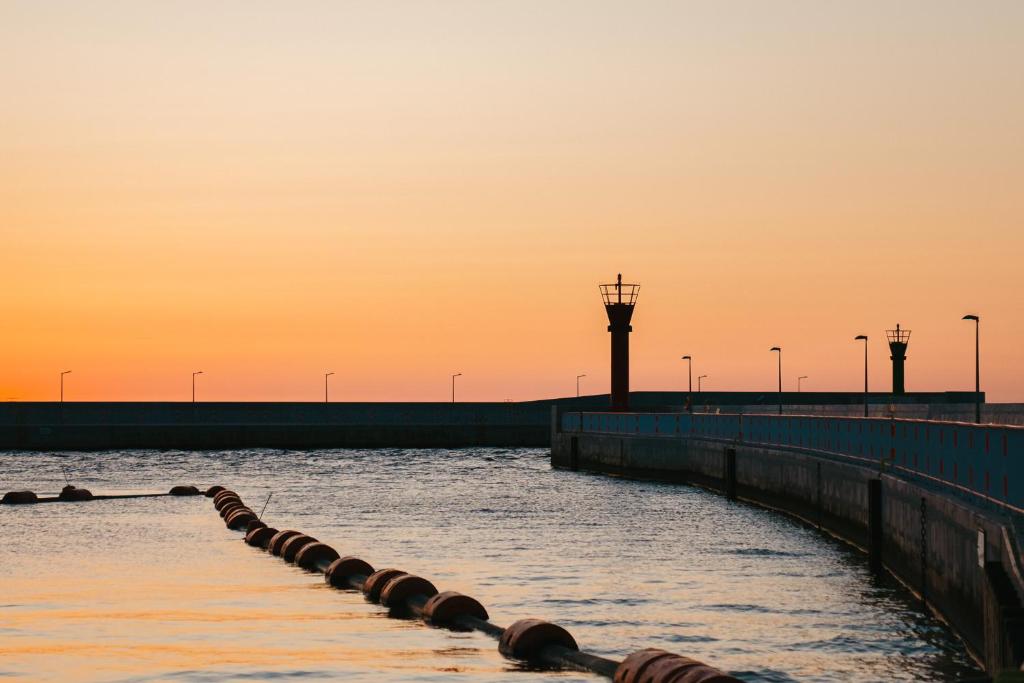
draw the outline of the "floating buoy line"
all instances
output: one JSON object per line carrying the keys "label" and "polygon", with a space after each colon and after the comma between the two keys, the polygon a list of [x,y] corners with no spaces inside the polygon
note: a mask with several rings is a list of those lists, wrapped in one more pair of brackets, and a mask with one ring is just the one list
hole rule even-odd
{"label": "floating buoy line", "polygon": [[238,494],[221,486],[213,486],[205,492],[229,529],[245,532],[244,542],[307,570],[323,574],[326,583],[338,589],[360,591],[368,601],[385,606],[393,616],[416,616],[431,626],[464,631],[478,631],[498,639],[498,650],[503,656],[538,666],[574,669],[603,675],[619,683],[739,683],[737,679],[699,661],[659,649],[648,648],[632,653],[621,662],[582,651],[573,636],[561,626],[541,619],[522,619],[505,628],[493,623],[486,608],[474,598],[454,591],[440,591],[429,580],[396,568],[377,569],[361,558],[340,555],[333,547],[297,530],[271,528],[246,506]]}

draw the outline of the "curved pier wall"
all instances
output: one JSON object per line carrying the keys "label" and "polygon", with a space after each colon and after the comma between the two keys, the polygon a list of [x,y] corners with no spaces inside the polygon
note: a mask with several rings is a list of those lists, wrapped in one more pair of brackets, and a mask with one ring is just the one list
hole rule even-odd
{"label": "curved pier wall", "polygon": [[962,637],[975,657],[990,671],[1019,667],[1024,660],[1023,581],[1020,574],[1020,556],[1007,517],[926,485],[908,481],[873,467],[783,448],[769,448],[719,439],[609,434],[561,431],[556,420],[552,435],[551,463],[556,467],[695,484],[792,515],[865,551],[919,596]]}

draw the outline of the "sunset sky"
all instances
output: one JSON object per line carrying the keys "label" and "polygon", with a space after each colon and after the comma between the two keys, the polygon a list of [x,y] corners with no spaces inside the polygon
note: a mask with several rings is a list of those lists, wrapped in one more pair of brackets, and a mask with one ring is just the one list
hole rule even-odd
{"label": "sunset sky", "polygon": [[460,400],[522,400],[572,394],[581,372],[585,394],[608,391],[608,334],[597,286],[618,274],[642,284],[632,335],[632,389],[653,390],[685,387],[687,353],[713,390],[772,390],[776,371],[772,345],[783,346],[784,388],[843,390],[861,389],[863,348],[854,335],[869,334],[872,389],[890,388],[884,330],[898,323],[912,330],[907,365],[907,390],[972,389],[974,329],[963,314],[981,314],[982,383],[990,401],[1024,401],[1024,2],[560,2],[49,2],[0,0],[0,400],[54,400],[65,369],[68,400],[189,400],[191,371],[202,370],[200,400],[322,400],[323,372],[332,371],[332,400],[446,400],[457,371]]}

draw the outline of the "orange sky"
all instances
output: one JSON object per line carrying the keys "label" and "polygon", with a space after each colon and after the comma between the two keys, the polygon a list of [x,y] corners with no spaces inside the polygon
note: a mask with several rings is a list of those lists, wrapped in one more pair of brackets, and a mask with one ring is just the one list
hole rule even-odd
{"label": "orange sky", "polygon": [[206,400],[320,400],[324,371],[332,370],[332,400],[445,400],[455,371],[462,400],[517,400],[571,394],[580,372],[585,393],[608,391],[608,335],[596,285],[620,272],[643,285],[633,325],[633,389],[682,387],[687,352],[711,389],[771,390],[776,377],[771,345],[784,347],[784,386],[823,390],[859,390],[862,370],[858,333],[870,334],[873,388],[889,386],[884,330],[898,322],[913,330],[906,373],[909,390],[969,389],[973,383],[973,328],[959,318],[969,311],[982,315],[983,387],[994,401],[1024,401],[1024,274],[1024,3],[622,2],[194,3],[6,2],[0,8],[0,271],[0,399],[54,400],[63,368],[71,400],[188,400],[192,370],[202,370],[199,397]]}

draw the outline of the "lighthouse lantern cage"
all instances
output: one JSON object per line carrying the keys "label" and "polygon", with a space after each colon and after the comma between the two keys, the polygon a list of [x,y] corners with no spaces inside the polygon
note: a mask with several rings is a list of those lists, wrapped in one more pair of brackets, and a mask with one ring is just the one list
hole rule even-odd
{"label": "lighthouse lantern cage", "polygon": [[912,331],[909,330],[901,329],[899,323],[895,330],[886,330],[886,335],[889,343],[892,344],[894,343],[907,344]]}
{"label": "lighthouse lantern cage", "polygon": [[599,285],[603,301],[606,306],[621,305],[634,306],[636,302],[641,285],[634,283],[622,283],[620,274],[615,283]]}

